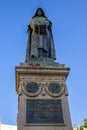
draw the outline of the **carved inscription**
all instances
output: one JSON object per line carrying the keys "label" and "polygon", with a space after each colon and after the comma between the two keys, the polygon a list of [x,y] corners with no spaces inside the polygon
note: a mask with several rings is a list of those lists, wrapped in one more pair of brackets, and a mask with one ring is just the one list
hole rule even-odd
{"label": "carved inscription", "polygon": [[47,100],[43,99],[27,99],[26,106],[26,123],[41,123],[39,124],[46,123],[44,124],[48,123],[53,124],[57,124],[64,123],[63,119],[62,104],[61,99],[45,99]]}

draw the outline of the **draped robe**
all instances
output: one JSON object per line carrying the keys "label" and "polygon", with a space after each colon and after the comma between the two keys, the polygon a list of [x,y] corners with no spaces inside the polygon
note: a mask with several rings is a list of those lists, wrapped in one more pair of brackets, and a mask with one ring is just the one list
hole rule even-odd
{"label": "draped robe", "polygon": [[34,19],[33,17],[28,26],[28,40],[27,44],[26,57],[26,63],[29,59],[30,58],[51,58],[55,60],[56,59],[55,50],[54,42],[51,28],[52,23],[46,18],[44,17],[40,17],[36,16]]}

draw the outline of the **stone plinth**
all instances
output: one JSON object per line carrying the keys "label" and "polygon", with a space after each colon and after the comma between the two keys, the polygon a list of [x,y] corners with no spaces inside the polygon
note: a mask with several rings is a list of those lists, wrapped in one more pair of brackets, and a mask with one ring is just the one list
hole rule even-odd
{"label": "stone plinth", "polygon": [[65,65],[59,64],[58,64],[54,66],[41,66],[40,64],[36,63],[32,65],[33,64],[22,64],[21,62],[20,66],[17,66],[16,69],[16,90],[18,94],[18,123],[18,130],[62,130],[72,130],[72,128],[69,110],[68,101],[67,97],[68,95],[66,84],[65,82],[69,73],[70,68],[65,67]]}

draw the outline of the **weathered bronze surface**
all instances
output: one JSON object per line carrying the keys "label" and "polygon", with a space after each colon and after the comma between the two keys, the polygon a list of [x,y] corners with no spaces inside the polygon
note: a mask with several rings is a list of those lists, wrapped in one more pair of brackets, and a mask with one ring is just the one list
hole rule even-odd
{"label": "weathered bronze surface", "polygon": [[27,83],[27,85],[25,87],[26,91],[30,93],[34,93],[38,91],[38,87],[37,83],[33,82],[31,82]]}
{"label": "weathered bronze surface", "polygon": [[45,123],[43,124],[49,123],[60,124],[62,123],[63,125],[64,121],[63,119],[62,104],[61,99],[27,99],[27,101],[26,106],[27,104],[26,110],[27,108],[26,113],[26,123]]}
{"label": "weathered bronze surface", "polygon": [[28,62],[30,58],[51,58],[55,60],[56,59],[55,50],[53,37],[52,32],[52,24],[45,15],[43,10],[41,9],[43,8],[38,8],[36,11],[35,15],[32,18],[29,23],[27,31],[28,33],[28,40],[27,44],[26,57],[25,62]]}

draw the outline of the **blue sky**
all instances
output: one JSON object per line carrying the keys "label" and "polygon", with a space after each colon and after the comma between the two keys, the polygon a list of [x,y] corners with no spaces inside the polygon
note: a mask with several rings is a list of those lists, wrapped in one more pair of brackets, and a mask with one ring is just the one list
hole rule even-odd
{"label": "blue sky", "polygon": [[53,25],[52,27],[53,35],[55,43],[57,59],[56,62],[63,64],[67,65],[66,66],[71,68],[71,70],[66,82],[67,84],[69,94],[68,98],[71,116],[72,124],[76,124],[77,126],[83,123],[83,121],[86,116],[87,119],[87,0],[0,0],[0,118],[2,118],[2,123],[7,124],[16,124],[17,112],[17,95],[15,89],[15,66],[18,66],[20,62],[24,62],[25,58],[26,48],[27,38],[27,34],[26,32],[28,23],[35,11],[37,7],[42,7],[45,12],[47,17],[52,21]]}

